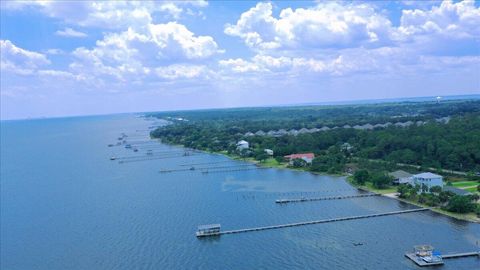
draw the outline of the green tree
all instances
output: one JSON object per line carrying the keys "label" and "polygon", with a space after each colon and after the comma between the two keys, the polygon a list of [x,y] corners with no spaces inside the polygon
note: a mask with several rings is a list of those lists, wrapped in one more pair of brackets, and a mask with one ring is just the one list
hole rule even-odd
{"label": "green tree", "polygon": [[447,206],[447,210],[452,212],[463,213],[473,212],[476,206],[474,202],[472,202],[472,200],[470,196],[466,196],[454,195],[449,201]]}
{"label": "green tree", "polygon": [[369,180],[370,175],[368,171],[364,169],[360,169],[362,170],[357,170],[354,174],[354,179],[358,184],[362,185],[366,184],[364,183]]}
{"label": "green tree", "polygon": [[383,173],[376,173],[378,174],[374,174],[371,178],[371,181],[374,187],[381,189],[387,188],[392,182],[392,178],[387,175]]}
{"label": "green tree", "polygon": [[438,194],[442,191],[442,187],[438,186],[434,186],[430,188],[430,192]]}

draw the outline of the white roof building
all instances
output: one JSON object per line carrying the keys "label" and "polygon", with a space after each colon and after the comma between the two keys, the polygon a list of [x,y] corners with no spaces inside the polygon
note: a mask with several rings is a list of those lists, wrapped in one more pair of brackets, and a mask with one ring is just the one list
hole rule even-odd
{"label": "white roof building", "polygon": [[249,143],[247,141],[243,140],[239,141],[237,144],[237,148],[238,150],[247,149],[249,148]]}
{"label": "white roof building", "polygon": [[429,188],[433,187],[434,186],[438,186],[443,187],[443,177],[440,175],[434,174],[429,172],[425,172],[423,173],[417,174],[412,176],[414,186],[415,185],[417,184],[421,186],[425,185]]}

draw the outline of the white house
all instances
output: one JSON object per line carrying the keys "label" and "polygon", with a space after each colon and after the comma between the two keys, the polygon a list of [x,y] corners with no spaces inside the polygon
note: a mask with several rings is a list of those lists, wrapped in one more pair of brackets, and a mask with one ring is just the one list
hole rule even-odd
{"label": "white house", "polygon": [[415,184],[421,185],[419,186],[425,185],[429,188],[433,187],[434,186],[438,186],[443,187],[443,177],[439,175],[428,172],[424,172],[424,173],[417,174],[412,176],[413,181],[413,185],[417,185]]}
{"label": "white house", "polygon": [[273,150],[269,149],[264,149],[264,151],[267,155],[272,156],[273,156],[274,153]]}
{"label": "white house", "polygon": [[242,140],[238,142],[237,145],[237,150],[248,149],[249,147],[249,143],[246,141],[244,140]]}

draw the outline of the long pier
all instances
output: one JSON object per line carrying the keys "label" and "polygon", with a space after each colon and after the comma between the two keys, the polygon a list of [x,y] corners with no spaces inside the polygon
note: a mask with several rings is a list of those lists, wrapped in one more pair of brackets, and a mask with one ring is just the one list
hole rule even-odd
{"label": "long pier", "polygon": [[138,162],[154,160],[170,159],[179,158],[186,158],[191,157],[196,155],[189,154],[191,155],[185,155],[167,156],[145,156],[145,158],[139,159],[120,160],[117,162],[121,164],[123,163],[127,163]]}
{"label": "long pier", "polygon": [[276,229],[301,226],[317,224],[337,222],[341,221],[354,220],[386,216],[403,214],[417,212],[430,210],[430,208],[418,208],[416,209],[404,210],[365,215],[354,216],[326,219],[310,221],[294,223],[285,224],[268,226],[251,228],[233,230],[221,231],[209,234],[200,235],[201,237],[206,236],[215,236],[227,234],[232,234],[259,231]]}
{"label": "long pier", "polygon": [[480,257],[480,251],[475,251],[471,252],[455,253],[446,254],[442,255],[442,259],[449,259],[465,257],[476,256]]}
{"label": "long pier", "polygon": [[379,196],[382,194],[370,193],[369,194],[351,195],[335,196],[321,197],[305,198],[285,199],[279,199],[274,202],[281,204],[286,203],[309,202],[312,201],[335,200],[344,199],[357,198],[368,197]]}
{"label": "long pier", "polygon": [[195,167],[193,166],[189,168],[175,169],[163,169],[159,172],[164,173],[178,172],[191,171],[197,171],[204,172],[212,170],[212,172],[214,171],[218,171],[218,169],[224,170],[227,169],[236,170],[234,169],[253,168],[258,168],[253,166],[255,165],[253,164],[243,164],[239,165],[223,166],[201,167]]}

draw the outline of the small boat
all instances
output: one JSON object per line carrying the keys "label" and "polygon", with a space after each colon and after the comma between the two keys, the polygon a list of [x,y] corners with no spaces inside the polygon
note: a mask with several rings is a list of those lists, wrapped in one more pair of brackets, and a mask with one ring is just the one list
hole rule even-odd
{"label": "small boat", "polygon": [[112,156],[111,158],[110,156],[110,160],[116,160],[116,157]]}

